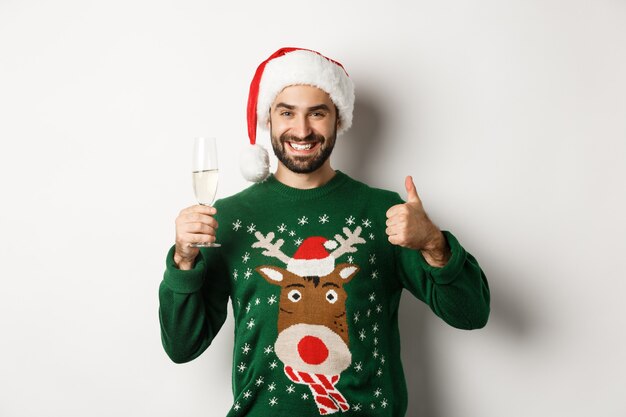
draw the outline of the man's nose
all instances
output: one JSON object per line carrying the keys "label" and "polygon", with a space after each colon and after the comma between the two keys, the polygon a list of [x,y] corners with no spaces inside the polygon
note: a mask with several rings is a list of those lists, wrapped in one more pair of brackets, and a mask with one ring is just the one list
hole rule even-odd
{"label": "man's nose", "polygon": [[311,127],[309,121],[307,117],[299,117],[294,120],[294,124],[292,127],[292,135],[300,139],[304,139],[311,134]]}

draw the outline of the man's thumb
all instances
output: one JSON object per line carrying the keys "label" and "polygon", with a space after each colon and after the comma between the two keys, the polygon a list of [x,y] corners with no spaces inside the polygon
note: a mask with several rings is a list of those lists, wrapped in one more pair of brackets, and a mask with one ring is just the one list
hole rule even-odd
{"label": "man's thumb", "polygon": [[414,202],[420,202],[420,199],[417,193],[417,191],[415,185],[411,176],[407,176],[405,180],[405,186],[407,193],[407,202],[411,203]]}

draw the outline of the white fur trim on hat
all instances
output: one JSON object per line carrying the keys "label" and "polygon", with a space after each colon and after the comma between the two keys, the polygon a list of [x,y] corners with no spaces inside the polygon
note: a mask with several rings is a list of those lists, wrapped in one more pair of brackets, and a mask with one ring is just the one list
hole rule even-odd
{"label": "white fur trim on hat", "polygon": [[302,277],[311,276],[323,277],[332,273],[335,267],[335,259],[331,256],[321,259],[296,259],[292,258],[287,265],[287,270]]}
{"label": "white fur trim on hat", "polygon": [[293,85],[309,85],[319,88],[327,93],[337,108],[340,122],[337,133],[340,134],[348,130],[352,124],[353,111],[355,98],[353,82],[341,66],[318,54],[307,50],[296,50],[268,62],[265,68],[260,82],[257,106],[257,118],[259,127],[266,129],[269,118],[269,110],[275,98],[285,87]]}

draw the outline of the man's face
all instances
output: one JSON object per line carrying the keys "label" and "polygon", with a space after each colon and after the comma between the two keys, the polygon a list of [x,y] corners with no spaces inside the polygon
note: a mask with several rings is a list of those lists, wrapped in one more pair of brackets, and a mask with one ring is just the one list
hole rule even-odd
{"label": "man's face", "polygon": [[304,85],[288,86],[278,94],[270,109],[270,130],[272,146],[279,161],[290,170],[297,173],[311,173],[323,166],[332,152],[336,140],[337,122],[337,114],[335,106],[326,92],[315,87]]}

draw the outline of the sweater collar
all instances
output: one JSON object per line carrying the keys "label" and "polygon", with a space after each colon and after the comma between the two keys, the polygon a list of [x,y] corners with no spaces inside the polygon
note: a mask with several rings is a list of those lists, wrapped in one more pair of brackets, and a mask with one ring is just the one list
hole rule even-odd
{"label": "sweater collar", "polygon": [[327,195],[346,183],[350,179],[347,175],[336,169],[336,173],[332,179],[322,186],[310,189],[300,189],[288,186],[277,180],[273,174],[269,176],[267,180],[262,185],[269,191],[278,193],[290,200],[313,200]]}

